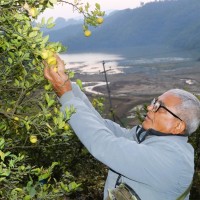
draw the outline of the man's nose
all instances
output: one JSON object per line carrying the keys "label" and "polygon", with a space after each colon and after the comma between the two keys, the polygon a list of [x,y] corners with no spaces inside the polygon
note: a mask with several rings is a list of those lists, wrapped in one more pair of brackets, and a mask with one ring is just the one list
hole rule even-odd
{"label": "man's nose", "polygon": [[151,104],[147,106],[147,110],[149,111],[153,110],[153,105]]}

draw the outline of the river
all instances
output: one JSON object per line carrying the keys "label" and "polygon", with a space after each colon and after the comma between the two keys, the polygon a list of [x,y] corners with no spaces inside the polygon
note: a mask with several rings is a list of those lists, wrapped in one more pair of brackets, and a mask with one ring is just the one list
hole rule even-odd
{"label": "river", "polygon": [[108,70],[108,74],[127,73],[134,73],[139,71],[137,70],[146,70],[151,64],[151,66],[160,64],[160,66],[161,66],[167,63],[178,63],[188,61],[189,61],[193,58],[187,57],[179,57],[175,56],[171,57],[152,57],[154,58],[136,57],[128,58],[124,56],[118,54],[98,53],[79,53],[75,54],[60,54],[61,58],[65,61],[66,65],[67,68],[79,73],[84,74],[96,74],[102,72],[103,68],[103,64],[102,66],[103,61],[105,62],[107,70]]}

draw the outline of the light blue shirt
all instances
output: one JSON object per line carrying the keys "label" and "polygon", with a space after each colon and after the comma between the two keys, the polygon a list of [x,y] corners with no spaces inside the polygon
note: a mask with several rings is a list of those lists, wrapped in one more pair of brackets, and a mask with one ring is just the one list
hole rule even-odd
{"label": "light blue shirt", "polygon": [[[194,170],[194,151],[191,145],[187,142],[188,138],[179,136],[148,136],[143,142],[139,144],[136,137],[136,127],[129,129],[122,128],[117,124],[109,120],[103,119],[97,111],[95,110],[85,94],[81,91],[77,85],[73,84],[73,90],[64,94],[59,100],[62,106],[62,110],[73,105],[76,110],[76,113],[72,115],[69,123],[80,140],[92,155],[111,169],[108,174],[104,190],[104,200],[107,196],[107,191],[114,188],[119,174],[122,175],[121,181],[129,185],[139,195],[142,200],[174,200],[178,197],[185,191],[192,181]],[[189,195],[185,198],[189,200]]]}

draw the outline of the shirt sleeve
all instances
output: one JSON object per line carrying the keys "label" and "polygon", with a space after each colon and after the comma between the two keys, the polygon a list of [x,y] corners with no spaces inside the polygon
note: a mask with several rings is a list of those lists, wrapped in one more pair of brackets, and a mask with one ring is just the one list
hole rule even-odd
{"label": "shirt sleeve", "polygon": [[77,97],[82,100],[87,107],[90,108],[91,112],[93,112],[97,117],[102,118],[101,116],[95,109],[91,103],[88,98],[85,94],[86,93],[83,93],[78,85],[74,83],[72,83],[72,90],[75,97]]}
{"label": "shirt sleeve", "polygon": [[118,124],[108,119],[103,119],[101,116],[95,109],[89,100],[87,96],[83,93],[78,85],[74,83],[72,83],[72,90],[75,97],[77,97],[82,100],[85,104],[91,111],[95,115],[99,118],[104,121],[105,126],[113,132],[113,134],[114,134],[119,137],[126,137],[132,139],[134,138],[133,135],[136,132],[134,131],[129,130],[131,129],[127,129],[122,127]]}
{"label": "shirt sleeve", "polygon": [[105,122],[105,126],[113,132],[115,136],[120,137],[124,137],[131,140],[136,140],[136,127],[134,127],[131,129],[127,129],[123,127],[122,127],[118,124],[108,119],[106,119]]}

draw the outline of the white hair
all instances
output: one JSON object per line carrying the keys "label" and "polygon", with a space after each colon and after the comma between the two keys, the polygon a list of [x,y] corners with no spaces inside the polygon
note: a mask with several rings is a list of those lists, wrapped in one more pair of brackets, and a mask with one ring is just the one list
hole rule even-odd
{"label": "white hair", "polygon": [[198,98],[194,95],[191,93],[184,90],[178,89],[172,89],[170,90],[166,91],[171,93],[175,96],[181,99],[181,104],[177,106],[176,107],[178,115],[186,124],[186,127],[185,134],[191,135],[192,133],[196,131],[199,126],[200,122],[200,102]]}

